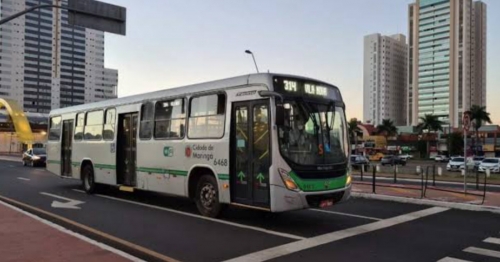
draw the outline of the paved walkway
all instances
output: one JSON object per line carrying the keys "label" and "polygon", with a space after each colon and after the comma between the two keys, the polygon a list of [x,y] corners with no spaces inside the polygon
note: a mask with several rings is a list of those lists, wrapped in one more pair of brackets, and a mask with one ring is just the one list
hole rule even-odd
{"label": "paved walkway", "polygon": [[[468,190],[466,195],[461,189],[442,186],[435,186],[437,187],[428,186],[425,192],[425,196],[423,198],[421,186],[406,185],[381,182],[377,182],[375,190],[375,194],[382,195],[413,198],[422,198],[432,200],[470,204],[481,204],[483,197],[483,191],[473,190]],[[356,181],[353,185],[353,191],[358,193],[373,194],[373,188],[371,182],[362,182]],[[500,193],[494,192],[487,192],[483,206],[494,206],[500,208]],[[445,191],[441,190],[448,190],[451,192]]]}
{"label": "paved walkway", "polygon": [[69,234],[65,233],[38,220],[0,201],[0,245],[2,252],[0,260],[3,261],[103,261],[129,261],[126,258]]}

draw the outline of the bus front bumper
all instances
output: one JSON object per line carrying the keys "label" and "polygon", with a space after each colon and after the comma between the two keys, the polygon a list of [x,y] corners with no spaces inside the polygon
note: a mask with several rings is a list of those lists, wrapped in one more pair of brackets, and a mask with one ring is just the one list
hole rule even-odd
{"label": "bus front bumper", "polygon": [[278,199],[280,198],[285,201],[276,201],[273,206],[273,212],[278,212],[302,209],[313,208],[322,208],[340,203],[345,201],[349,199],[351,195],[351,183],[342,188],[332,190],[324,191],[317,191],[313,192],[299,191],[298,192],[289,190],[283,187],[275,187],[274,190],[276,194]]}

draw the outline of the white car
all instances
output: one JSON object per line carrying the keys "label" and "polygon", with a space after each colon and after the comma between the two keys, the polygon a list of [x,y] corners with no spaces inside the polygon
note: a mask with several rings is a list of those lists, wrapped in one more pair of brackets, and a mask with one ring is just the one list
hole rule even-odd
{"label": "white car", "polygon": [[413,159],[413,156],[408,154],[403,154],[405,155],[399,155],[400,158],[406,160],[406,161],[410,159]]}
{"label": "white car", "polygon": [[500,173],[500,159],[498,158],[485,158],[480,164],[478,169],[480,173],[481,172],[485,172],[488,168],[489,169],[491,173]]}
{"label": "white car", "polygon": [[447,156],[443,155],[438,155],[433,159],[437,162],[447,162],[449,160]]}
{"label": "white car", "polygon": [[465,168],[465,164],[464,163],[465,159],[462,157],[454,157],[456,158],[452,158],[448,163],[446,168],[447,170],[448,171],[459,171]]}

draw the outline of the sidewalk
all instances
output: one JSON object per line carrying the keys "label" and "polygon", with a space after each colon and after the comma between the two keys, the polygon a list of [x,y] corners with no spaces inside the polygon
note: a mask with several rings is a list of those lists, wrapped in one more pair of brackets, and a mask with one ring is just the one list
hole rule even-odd
{"label": "sidewalk", "polygon": [[[452,188],[443,186],[435,186],[437,187],[428,186],[426,190],[425,197],[422,199],[440,201],[445,202],[456,203],[494,207],[500,209],[500,193],[496,192],[486,192],[485,200],[483,205],[481,205],[483,191],[479,190],[468,190],[467,192],[472,194],[464,194],[463,189]],[[356,181],[353,185],[353,192],[360,193],[366,195],[373,195],[390,196],[407,198],[418,199],[422,198],[421,185],[411,185],[395,184],[388,182],[377,182],[375,190],[376,192],[374,195],[371,182],[362,182]],[[443,189],[455,192],[449,192],[437,190],[435,189]]]}
{"label": "sidewalk", "polygon": [[3,261],[105,261],[130,261],[114,252],[108,247],[99,243],[91,244],[91,240],[87,242],[88,238],[75,234],[61,228],[52,227],[48,221],[36,219],[28,214],[0,201],[0,245],[2,252],[0,260]]}

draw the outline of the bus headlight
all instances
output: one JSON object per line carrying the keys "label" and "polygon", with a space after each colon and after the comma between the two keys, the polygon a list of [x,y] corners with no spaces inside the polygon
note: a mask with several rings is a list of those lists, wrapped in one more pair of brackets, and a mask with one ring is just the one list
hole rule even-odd
{"label": "bus headlight", "polygon": [[32,159],[34,160],[38,160],[41,158],[37,156],[33,156]]}
{"label": "bus headlight", "polygon": [[286,187],[290,190],[298,191],[298,187],[297,185],[292,178],[291,178],[286,170],[278,168],[278,171]]}
{"label": "bus headlight", "polygon": [[352,178],[350,174],[347,174],[346,185],[347,186],[351,184],[352,180]]}

